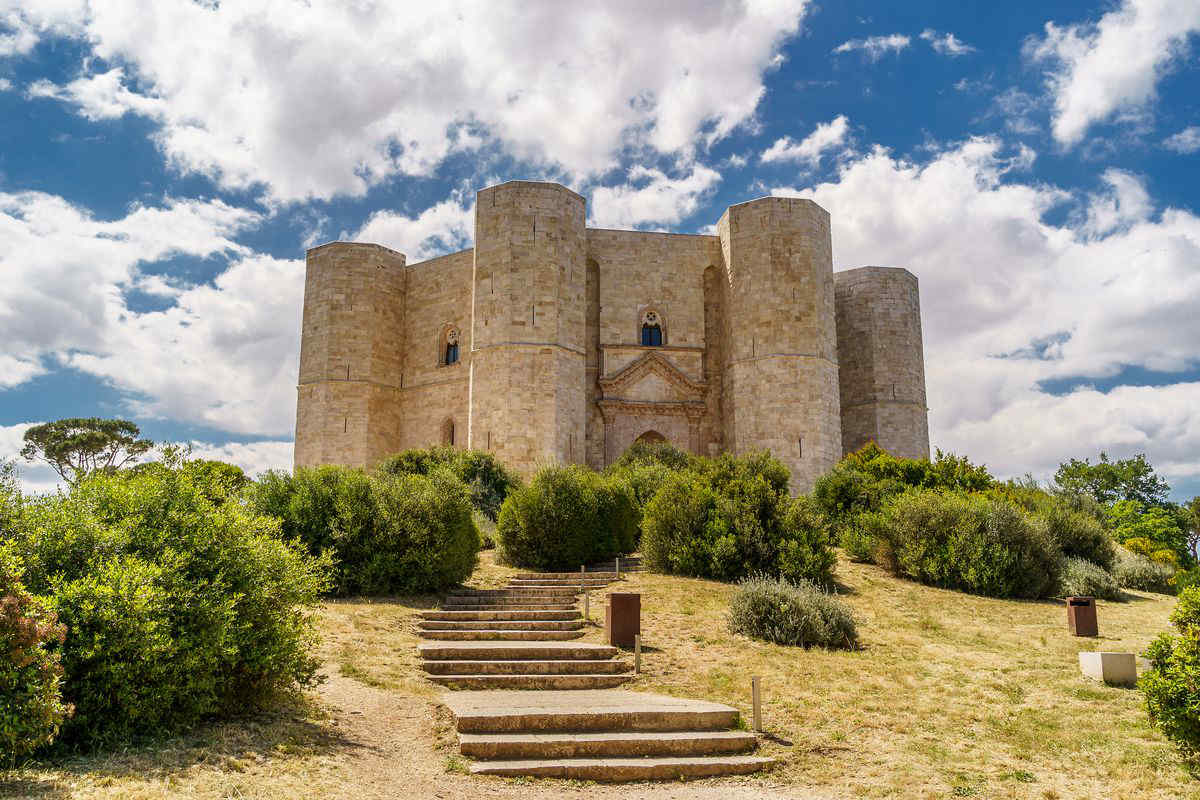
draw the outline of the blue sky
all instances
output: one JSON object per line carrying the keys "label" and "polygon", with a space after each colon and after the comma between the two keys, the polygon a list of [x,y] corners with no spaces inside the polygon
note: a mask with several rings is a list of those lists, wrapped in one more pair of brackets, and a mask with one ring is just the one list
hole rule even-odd
{"label": "blue sky", "polygon": [[[192,441],[198,452],[259,469],[290,464],[304,248],[336,237],[376,241],[420,259],[469,246],[474,190],[512,177],[559,180],[586,195],[593,225],[705,233],[728,204],[767,194],[812,197],[832,213],[836,269],[873,264],[905,266],[921,281],[933,445],[983,460],[999,474],[1048,476],[1065,458],[1146,452],[1183,499],[1200,489],[1200,0],[1004,4],[739,2],[480,3],[104,2],[0,0],[0,450],[0,459],[14,455],[29,424],[70,415],[126,415],[157,440]],[[29,487],[50,486],[48,470],[22,465]]]}

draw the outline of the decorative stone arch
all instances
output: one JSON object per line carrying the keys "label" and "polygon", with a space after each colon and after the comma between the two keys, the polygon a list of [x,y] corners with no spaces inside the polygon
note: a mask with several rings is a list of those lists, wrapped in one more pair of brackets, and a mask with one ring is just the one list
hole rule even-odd
{"label": "decorative stone arch", "polygon": [[[667,318],[661,307],[655,304],[641,306],[638,310],[635,328],[635,341],[641,346],[664,346],[668,344],[668,333]],[[649,343],[646,338],[649,330],[651,338]],[[657,336],[654,338],[653,329],[657,328]]]}
{"label": "decorative stone arch", "polygon": [[650,429],[639,435],[634,441],[634,443],[651,444],[668,443],[667,438],[661,433],[656,430]]}
{"label": "decorative stone arch", "polygon": [[440,444],[454,447],[456,443],[456,435],[455,424],[453,418],[448,417],[441,423],[441,437]]}
{"label": "decorative stone arch", "polygon": [[460,327],[452,323],[446,323],[439,330],[437,349],[437,363],[439,367],[446,366],[453,366],[461,361],[462,344],[462,336]]}

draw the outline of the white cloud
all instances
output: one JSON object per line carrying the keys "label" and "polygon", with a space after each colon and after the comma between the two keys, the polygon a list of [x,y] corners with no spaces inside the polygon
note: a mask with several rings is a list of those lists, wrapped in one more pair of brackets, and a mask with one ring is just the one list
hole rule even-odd
{"label": "white cloud", "polygon": [[386,209],[373,213],[362,227],[350,237],[352,240],[380,244],[406,254],[408,264],[471,247],[474,223],[474,201],[464,202],[465,197],[457,195],[428,208],[415,217],[409,217]]}
{"label": "white cloud", "polygon": [[786,136],[777,140],[761,155],[760,160],[765,163],[780,162],[801,162],[815,167],[825,152],[838,147],[845,141],[848,133],[848,120],[844,115],[840,115],[829,122],[818,124],[812,133],[798,143]]}
{"label": "white cloud", "polygon": [[11,81],[5,78],[0,78],[0,92],[9,91],[14,87]]}
{"label": "white cloud", "polygon": [[50,98],[77,105],[82,115],[93,121],[120,117],[128,113],[135,113],[161,119],[165,109],[161,100],[130,91],[124,84],[125,78],[123,70],[117,67],[108,71],[80,78],[61,86],[46,80],[36,81],[29,86],[27,93],[30,98]]}
{"label": "white cloud", "polygon": [[[1129,364],[1167,373],[1194,369],[1200,362],[1194,343],[1200,339],[1200,218],[1188,211],[1167,208],[1158,213],[1137,177],[1113,170],[1104,175],[1105,190],[1087,197],[1050,186],[1021,180],[1033,155],[1028,149],[1008,155],[996,140],[975,139],[940,152],[921,165],[900,159],[880,149],[843,164],[838,179],[803,190],[778,189],[773,192],[811,197],[831,212],[837,268],[886,263],[909,268],[920,280],[933,444],[985,460],[1004,474],[1049,473],[1060,460],[1106,449],[1118,455],[1144,450],[1170,477],[1200,473],[1200,384],[1188,382],[1158,387],[1126,387],[1103,394],[1083,387],[1060,397],[1038,389],[1041,381],[1066,378],[1092,380],[1113,377]],[[1062,225],[1044,222],[1045,212],[1066,205],[1074,210]]]}
{"label": "white cloud", "polygon": [[1200,151],[1200,126],[1190,126],[1166,138],[1163,142],[1164,147],[1182,154],[1189,154]]}
{"label": "white cloud", "polygon": [[961,41],[954,34],[949,32],[942,34],[927,27],[920,35],[921,39],[930,43],[931,47],[940,54],[955,57],[974,52],[976,48]]}
{"label": "white cloud", "polygon": [[40,493],[53,491],[62,483],[56,472],[49,466],[41,462],[27,462],[19,454],[24,445],[23,437],[26,430],[42,422],[34,421],[5,426],[0,425],[0,463],[13,462],[17,467],[22,489],[25,493]]}
{"label": "white cloud", "polygon": [[644,225],[672,225],[678,223],[696,211],[700,202],[722,179],[715,170],[699,164],[691,164],[689,173],[679,178],[672,178],[660,170],[637,166],[629,171],[627,184],[610,187],[598,187],[593,190],[590,205],[590,226],[609,228],[631,228]]}
{"label": "white cloud", "polygon": [[898,53],[910,46],[911,40],[909,36],[898,34],[890,34],[846,41],[834,49],[833,53],[846,53],[860,50],[873,63],[889,53]]}
{"label": "white cloud", "polygon": [[[231,239],[235,234],[262,221],[260,215],[215,201],[169,201],[162,208],[136,207],[121,219],[101,222],[56,196],[30,192],[0,195],[0,329],[6,352],[0,365],[10,386],[44,372],[47,363],[67,365],[99,377],[131,396],[129,407],[135,413],[208,425],[221,430],[286,436],[294,424],[294,387],[303,286],[303,263],[258,256]],[[183,287],[144,270],[148,266],[177,255],[226,259],[233,261],[212,283]],[[133,288],[173,303],[163,311],[135,311],[125,297]]]}
{"label": "white cloud", "polygon": [[21,36],[71,33],[87,43],[93,56],[121,66],[58,86],[39,85],[38,93],[70,103],[89,117],[110,117],[127,111],[149,115],[162,124],[156,140],[172,166],[216,177],[227,188],[266,186],[272,197],[283,200],[361,193],[395,174],[430,175],[449,153],[496,141],[509,155],[579,176],[598,175],[616,166],[619,154],[631,146],[671,155],[724,137],[752,119],[763,92],[763,74],[780,63],[780,43],[798,30],[807,0],[742,3],[713,0],[680,4],[618,0],[605,4],[405,3],[345,4],[252,0],[234,3],[198,3],[187,0],[94,3],[72,14],[0,0]]}
{"label": "white cloud", "polygon": [[1061,27],[1052,22],[1046,22],[1044,37],[1027,42],[1026,54],[1035,61],[1048,64],[1047,81],[1054,99],[1053,135],[1062,145],[1071,146],[1080,142],[1091,125],[1119,115],[1135,115],[1145,112],[1156,97],[1156,85],[1161,77],[1186,57],[1189,36],[1200,29],[1200,4],[1192,0],[1126,0],[1121,7],[1103,15],[1098,22]]}
{"label": "white cloud", "polygon": [[248,476],[255,477],[268,470],[280,470],[291,471],[293,462],[294,441],[263,441],[218,443],[191,441],[191,458],[216,460],[234,464],[242,468]]}

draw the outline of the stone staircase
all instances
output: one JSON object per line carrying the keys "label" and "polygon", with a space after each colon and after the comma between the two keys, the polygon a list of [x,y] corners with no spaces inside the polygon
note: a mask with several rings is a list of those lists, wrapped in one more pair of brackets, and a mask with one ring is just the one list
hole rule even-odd
{"label": "stone staircase", "polygon": [[[577,605],[580,588],[598,593],[618,578],[614,571],[591,569],[582,573],[528,573],[515,576],[504,589],[462,589],[447,597],[440,609],[422,612],[418,650],[428,679],[451,689],[442,699],[454,715],[462,754],[475,759],[469,768],[473,774],[570,778],[603,781],[661,780],[750,773],[767,767],[773,760],[750,755],[757,745],[755,735],[737,729],[738,711],[726,705],[614,689],[634,677],[616,647],[577,641],[586,631]],[[621,560],[621,572],[640,570],[640,563]]]}
{"label": "stone staircase", "polygon": [[469,766],[472,774],[549,777],[604,781],[666,780],[752,773],[770,765],[773,759],[748,755],[757,746],[754,734],[732,729],[739,719],[737,710],[721,704],[642,693],[612,690],[525,692],[492,691],[451,693],[443,700],[454,714],[462,754],[477,759]]}
{"label": "stone staircase", "polygon": [[515,576],[503,590],[463,589],[446,598],[441,609],[423,612],[419,634],[426,641],[418,645],[423,667],[431,681],[451,688],[472,689],[598,689],[616,687],[631,679],[629,663],[615,658],[616,647],[569,642],[584,635],[584,622],[575,603],[581,585],[589,591],[600,591],[617,578],[614,573],[529,573]]}

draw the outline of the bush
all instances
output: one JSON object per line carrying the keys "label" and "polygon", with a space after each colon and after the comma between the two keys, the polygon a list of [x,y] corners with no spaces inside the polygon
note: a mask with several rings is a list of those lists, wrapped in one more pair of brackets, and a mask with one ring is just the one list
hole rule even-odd
{"label": "bush", "polygon": [[881,532],[884,521],[882,515],[876,512],[865,512],[856,516],[850,524],[842,528],[840,534],[840,544],[852,561],[863,563],[875,563],[882,539]]}
{"label": "bush", "polygon": [[1060,581],[1060,596],[1093,596],[1101,599],[1117,601],[1124,599],[1118,583],[1110,573],[1092,562],[1077,557],[1069,557],[1064,560]]}
{"label": "bush", "polygon": [[833,648],[854,648],[858,642],[856,624],[848,607],[839,599],[811,582],[801,581],[794,583],[781,579],[755,577],[742,581],[730,602],[729,627],[733,633],[784,645],[815,646]]}
{"label": "bush", "polygon": [[67,631],[62,650],[65,699],[73,703],[77,713],[63,725],[61,742],[90,748],[183,728],[210,716],[243,712],[284,692],[315,683],[318,660],[313,654],[317,640],[313,612],[326,585],[329,564],[280,539],[278,521],[253,513],[241,501],[213,501],[223,491],[212,483],[214,471],[167,457],[163,462],[138,471],[95,475],[65,494],[27,502],[10,538],[24,565],[24,579],[31,592],[46,597]]}
{"label": "bush", "polygon": [[642,550],[646,568],[660,572],[732,581],[756,573],[810,580],[823,584],[831,582],[836,558],[831,549],[825,519],[816,503],[809,498],[791,499],[788,493],[788,472],[782,464],[764,453],[738,459],[726,455],[714,460],[698,460],[696,470],[673,473],[645,508],[642,523]]}
{"label": "bush", "polygon": [[65,630],[45,604],[29,594],[19,580],[19,562],[11,549],[0,542],[0,759],[9,763],[52,741],[71,709],[63,702],[61,687],[63,673],[58,648],[65,638]]}
{"label": "bush", "polygon": [[636,543],[638,514],[633,493],[628,485],[616,478],[604,476],[577,465],[547,467],[539,470],[529,484],[512,492],[502,505],[497,526],[497,533],[505,560],[514,565],[544,571],[573,570],[584,564],[609,559],[632,551]]}
{"label": "bush", "polygon": [[666,442],[634,442],[617,460],[612,466],[619,469],[646,466],[661,466],[673,470],[681,470],[689,468],[693,461],[694,457]]}
{"label": "bush", "polygon": [[362,470],[336,466],[297,469],[295,475],[275,471],[264,475],[250,492],[252,503],[260,512],[281,518],[284,536],[297,538],[314,554],[330,552],[337,567],[332,588],[337,595],[385,595],[433,593],[461,582],[472,573],[482,543],[465,485],[446,469],[433,469],[429,475],[382,472],[372,476]]}
{"label": "bush", "polygon": [[1062,557],[1044,522],[1030,517],[1008,500],[976,494],[930,490],[914,490],[894,498],[885,508],[882,532],[895,572],[926,584],[994,597],[1042,598],[1054,595],[1058,589]]}
{"label": "bush", "polygon": [[1114,578],[1120,586],[1136,590],[1167,594],[1174,594],[1176,590],[1171,581],[1175,571],[1172,567],[1153,561],[1146,557],[1119,547],[1117,563],[1114,572]]}
{"label": "bush", "polygon": [[490,453],[447,446],[439,446],[426,449],[414,449],[405,451],[386,460],[379,467],[379,472],[394,475],[408,474],[429,475],[438,469],[448,469],[467,486],[472,505],[492,521],[496,521],[503,502],[510,492],[520,486],[520,479]]}
{"label": "bush", "polygon": [[1180,749],[1186,761],[1194,768],[1200,768],[1200,694],[1196,691],[1200,683],[1200,587],[1184,589],[1171,618],[1180,635],[1164,633],[1152,642],[1146,653],[1151,666],[1141,677],[1138,685],[1144,693],[1149,716]]}
{"label": "bush", "polygon": [[1111,536],[1093,516],[1069,508],[1061,502],[1051,501],[1034,511],[1046,521],[1048,531],[1065,556],[1085,560],[1099,566],[1104,571],[1111,572],[1116,565],[1117,547]]}

